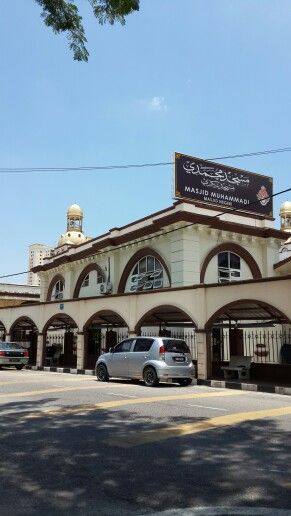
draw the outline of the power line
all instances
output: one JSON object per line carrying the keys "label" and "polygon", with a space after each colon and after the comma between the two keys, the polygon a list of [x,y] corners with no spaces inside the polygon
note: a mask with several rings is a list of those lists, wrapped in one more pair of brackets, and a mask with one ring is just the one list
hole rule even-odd
{"label": "power line", "polygon": [[[145,242],[153,239],[159,236],[166,235],[174,232],[179,230],[187,228],[196,224],[196,222],[192,222],[187,224],[183,226],[180,226],[167,231],[164,231],[158,235],[149,236],[142,239],[138,242]],[[240,208],[235,208],[231,209],[227,209],[215,215],[204,216],[206,220],[211,220],[221,216],[225,214],[234,213],[238,211],[241,211]],[[128,243],[118,246],[114,246],[114,249],[111,249],[95,253],[89,256],[91,258],[110,252],[121,249],[128,246]],[[27,274],[32,271],[28,270],[19,273],[4,275],[0,276],[0,279],[21,275]],[[273,194],[265,198],[266,200],[291,191],[291,187],[289,188]],[[260,202],[260,199],[249,204],[249,206],[257,204]],[[246,214],[247,217],[247,211]]]}
{"label": "power line", "polygon": [[[120,170],[138,168],[156,167],[174,165],[173,160],[168,162],[144,163],[135,164],[113,165],[87,166],[63,167],[8,167],[0,168],[0,173],[17,173],[60,172],[73,172],[80,171],[84,172],[89,171],[116,170]],[[222,156],[217,157],[205,158],[206,160],[213,161],[238,158],[259,156],[280,153],[291,152],[291,147],[286,147],[284,148],[279,148],[260,151]]]}
{"label": "power line", "polygon": [[[25,271],[12,274],[4,275],[0,276],[0,280],[2,278],[5,278],[17,276],[26,274],[32,271],[29,270],[27,271]],[[30,286],[29,284],[28,286]]]}

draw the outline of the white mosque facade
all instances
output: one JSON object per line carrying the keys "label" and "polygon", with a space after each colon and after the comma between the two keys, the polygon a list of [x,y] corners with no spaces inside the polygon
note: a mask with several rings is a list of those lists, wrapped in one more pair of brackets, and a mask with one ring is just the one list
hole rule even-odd
{"label": "white mosque facade", "polygon": [[272,218],[243,212],[226,212],[218,218],[220,208],[179,200],[169,207],[122,227],[117,227],[98,237],[88,239],[83,230],[83,211],[76,203],[67,210],[67,231],[61,235],[57,245],[33,271],[39,275],[41,292],[40,302],[16,307],[0,308],[0,329],[7,340],[23,341],[30,350],[30,363],[37,368],[58,367],[74,369],[80,372],[93,368],[98,355],[127,335],[150,334],[182,336],[190,346],[196,366],[197,375],[200,380],[220,376],[222,365],[228,361],[231,354],[252,354],[254,363],[253,373],[258,379],[291,376],[291,362],[289,358],[291,310],[290,296],[291,280],[291,203],[285,202],[280,209],[281,229],[274,229]]}

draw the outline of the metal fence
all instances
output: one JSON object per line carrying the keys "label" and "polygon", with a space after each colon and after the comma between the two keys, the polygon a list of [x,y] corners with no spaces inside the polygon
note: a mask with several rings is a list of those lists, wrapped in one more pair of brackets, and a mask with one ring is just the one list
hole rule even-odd
{"label": "metal fence", "polygon": [[64,331],[60,330],[62,331],[52,332],[47,332],[46,339],[46,345],[47,347],[54,346],[58,346],[62,348],[63,350],[64,345],[64,341],[65,335]]}
{"label": "metal fence", "polygon": [[[243,346],[244,356],[252,356],[255,363],[291,364],[291,329],[284,330],[283,328],[267,330],[263,328],[257,329],[243,329]],[[212,339],[213,360],[218,359],[224,361],[229,361],[230,357],[230,351],[229,334],[228,330],[223,330],[221,333],[221,340],[219,348],[219,356],[215,355],[214,350],[217,345],[217,339]]]}
{"label": "metal fence", "polygon": [[[254,329],[252,328],[243,330],[243,352],[245,356],[252,356],[255,363],[291,364],[291,328],[285,329],[280,327],[271,329],[261,328]],[[228,329],[221,329],[219,336],[212,336],[212,360],[230,361],[230,350],[229,333]],[[178,338],[184,340],[189,347],[193,360],[197,360],[197,342],[195,329],[182,329],[177,329],[169,330],[164,334],[170,338]],[[63,349],[64,347],[64,331],[47,332],[46,341],[47,346],[57,345]],[[128,337],[128,332],[127,328],[118,328],[114,329],[115,335],[114,340],[111,345],[115,345]],[[107,331],[102,329],[99,336],[100,348],[101,352],[105,352],[108,348]],[[140,335],[150,337],[156,337],[160,332],[154,328],[144,328]],[[26,344],[21,341],[20,345]]]}

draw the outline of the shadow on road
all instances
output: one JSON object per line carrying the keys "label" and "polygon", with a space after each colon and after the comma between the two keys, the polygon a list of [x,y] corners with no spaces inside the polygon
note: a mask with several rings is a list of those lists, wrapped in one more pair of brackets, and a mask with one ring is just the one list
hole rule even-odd
{"label": "shadow on road", "polygon": [[[103,440],[123,438],[130,432],[140,432],[165,426],[158,421],[123,409],[95,411],[91,413],[24,419],[25,411],[43,410],[47,401],[55,401],[51,398],[43,401],[26,401],[7,403],[2,407],[6,410],[13,409],[14,413],[0,416],[0,514],[27,515],[80,514],[139,514],[178,507],[237,505],[287,508],[291,506],[291,490],[284,487],[284,483],[291,483],[290,458],[291,444],[289,434],[280,427],[280,421],[264,420],[249,422],[226,428],[221,428],[194,435],[126,449],[103,444]],[[172,416],[168,424],[198,421],[202,419]]]}

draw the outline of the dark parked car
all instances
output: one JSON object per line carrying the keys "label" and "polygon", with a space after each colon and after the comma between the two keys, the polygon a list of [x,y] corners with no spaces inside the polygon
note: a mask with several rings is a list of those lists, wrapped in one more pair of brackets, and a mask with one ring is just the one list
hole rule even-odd
{"label": "dark parked car", "polygon": [[28,363],[29,357],[29,352],[25,349],[24,349],[17,343],[10,342],[0,341],[0,367],[3,366],[8,367],[15,366],[19,371]]}

